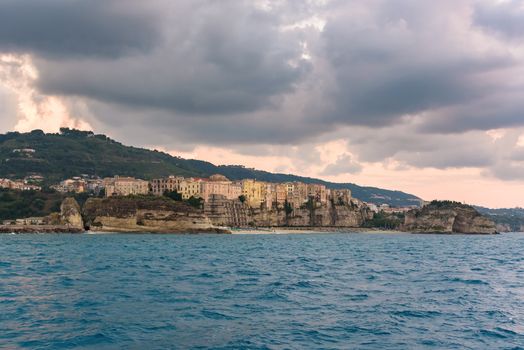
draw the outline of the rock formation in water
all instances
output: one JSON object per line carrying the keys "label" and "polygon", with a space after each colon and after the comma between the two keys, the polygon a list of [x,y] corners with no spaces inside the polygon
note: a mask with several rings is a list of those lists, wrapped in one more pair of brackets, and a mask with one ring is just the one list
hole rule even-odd
{"label": "rock formation in water", "polygon": [[60,209],[61,209],[60,218],[60,224],[70,228],[82,230],[84,229],[84,225],[81,213],[81,209],[77,201],[73,198],[65,198],[62,203]]}
{"label": "rock formation in water", "polygon": [[103,199],[88,199],[83,208],[83,215],[86,227],[92,231],[107,232],[136,232],[159,233],[229,233],[215,226],[202,210],[194,208],[184,203],[160,197],[153,198],[149,197],[111,197]]}
{"label": "rock formation in water", "polygon": [[445,201],[434,201],[420,209],[415,209],[405,214],[405,221],[402,229],[409,232],[428,233],[445,233],[450,234],[454,233],[467,234],[497,234],[496,224],[491,220],[483,216],[471,206],[455,202]]}
{"label": "rock formation in water", "polygon": [[0,233],[80,233],[85,232],[80,206],[74,198],[65,198],[62,203],[60,209],[61,209],[60,213],[53,213],[45,217],[38,217],[14,220],[8,220],[9,224],[0,225]]}
{"label": "rock formation in water", "polygon": [[498,223],[497,225],[496,223],[496,228],[497,232],[504,233],[508,233],[513,231],[512,227],[508,224],[506,224]]}

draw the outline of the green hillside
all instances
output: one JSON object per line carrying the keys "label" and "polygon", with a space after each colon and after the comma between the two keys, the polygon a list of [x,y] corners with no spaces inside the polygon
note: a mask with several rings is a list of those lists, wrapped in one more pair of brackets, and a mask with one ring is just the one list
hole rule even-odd
{"label": "green hillside", "polygon": [[[59,134],[46,134],[40,130],[24,133],[11,132],[0,136],[0,177],[21,178],[33,174],[40,174],[46,178],[46,184],[51,184],[70,177],[85,174],[105,177],[117,175],[130,176],[146,179],[171,175],[206,177],[216,173],[222,174],[233,180],[248,178],[255,178],[262,181],[274,182],[301,181],[307,183],[321,183],[330,188],[349,188],[355,197],[368,202],[398,206],[419,205],[420,198],[400,191],[393,191],[370,187],[363,187],[349,183],[342,184],[326,182],[321,180],[288,174],[278,174],[237,166],[217,166],[209,162],[179,158],[162,152],[126,146],[103,135],[97,135],[93,133],[63,128]],[[14,151],[22,149],[34,149],[36,153],[20,152]]]}
{"label": "green hillside", "polygon": [[507,225],[513,230],[511,231],[520,232],[524,230],[524,208],[515,208],[493,209],[486,208],[484,207],[476,206],[475,208],[482,214],[488,217],[498,224]]}

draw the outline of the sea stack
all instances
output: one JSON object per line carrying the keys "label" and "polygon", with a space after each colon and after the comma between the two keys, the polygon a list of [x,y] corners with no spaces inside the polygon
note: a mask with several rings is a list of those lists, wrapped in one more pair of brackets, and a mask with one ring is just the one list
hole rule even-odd
{"label": "sea stack", "polygon": [[60,216],[61,221],[61,225],[63,225],[69,228],[73,229],[84,230],[84,225],[81,213],[81,209],[77,201],[73,198],[69,197],[64,199],[60,207],[61,211]]}

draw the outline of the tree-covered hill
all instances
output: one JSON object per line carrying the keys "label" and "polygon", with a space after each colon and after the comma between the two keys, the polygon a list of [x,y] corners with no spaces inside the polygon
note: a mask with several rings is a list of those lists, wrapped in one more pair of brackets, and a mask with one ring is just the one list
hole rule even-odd
{"label": "tree-covered hill", "polygon": [[[301,181],[307,183],[321,183],[330,188],[349,188],[355,197],[368,202],[398,206],[417,205],[421,202],[418,197],[399,191],[393,191],[370,187],[363,187],[350,183],[331,183],[317,179],[287,174],[278,174],[237,166],[217,166],[208,162],[177,157],[158,151],[126,146],[103,135],[95,135],[94,133],[63,128],[59,134],[46,134],[40,130],[25,133],[11,132],[0,136],[0,177],[19,178],[34,174],[45,176],[46,184],[51,184],[70,177],[85,174],[105,177],[117,175],[130,176],[146,179],[171,175],[206,177],[216,173],[222,174],[233,180],[253,178],[263,181],[274,182]],[[35,152],[19,151],[32,148]]]}
{"label": "tree-covered hill", "polygon": [[497,224],[506,225],[510,227],[512,231],[519,232],[524,231],[524,208],[513,208],[495,209],[491,209],[483,207],[476,206],[475,208],[481,213],[496,222]]}

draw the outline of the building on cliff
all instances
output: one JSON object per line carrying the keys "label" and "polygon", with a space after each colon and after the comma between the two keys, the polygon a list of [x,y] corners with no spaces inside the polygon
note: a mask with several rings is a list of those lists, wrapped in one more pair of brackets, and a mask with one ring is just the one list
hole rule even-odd
{"label": "building on cliff", "polygon": [[151,186],[151,194],[158,196],[162,196],[166,192],[177,192],[181,194],[183,199],[187,200],[192,197],[201,197],[201,184],[203,179],[190,178],[186,178],[178,176],[170,176],[166,178],[153,179],[150,184]]}
{"label": "building on cliff", "polygon": [[342,204],[346,204],[351,203],[352,197],[351,191],[348,189],[334,189],[336,190],[331,190],[331,200],[335,202],[334,203],[338,204],[338,203]]}
{"label": "building on cliff", "polygon": [[242,185],[231,181],[222,175],[216,174],[209,177],[209,179],[193,178],[187,178],[175,176],[171,176],[167,178],[162,178],[151,180],[151,193],[157,196],[161,196],[166,192],[176,192],[180,193],[183,199],[188,199],[192,197],[197,197],[207,201],[211,195],[215,194],[224,196],[228,199],[238,199],[242,194]]}
{"label": "building on cliff", "polygon": [[65,193],[81,193],[86,192],[87,188],[87,183],[84,179],[78,178],[71,178],[73,179],[68,179],[61,181],[58,185],[54,185],[50,187],[58,192]]}
{"label": "building on cliff", "polygon": [[242,185],[239,183],[234,183],[224,176],[216,174],[211,176],[208,181],[202,181],[200,184],[200,195],[204,202],[208,202],[211,196],[215,195],[219,195],[231,200],[235,200],[239,198],[242,194]]}
{"label": "building on cliff", "polygon": [[35,185],[31,184],[26,181],[19,181],[7,179],[0,179],[0,188],[10,189],[22,191],[40,191],[42,187]]}
{"label": "building on cliff", "polygon": [[246,179],[241,181],[242,189],[242,195],[245,197],[247,205],[252,208],[260,208],[262,205],[266,197],[266,183],[262,182],[252,179]]}
{"label": "building on cliff", "polygon": [[326,206],[330,199],[340,203],[350,204],[351,198],[351,190],[330,190],[321,184],[306,184],[301,182],[271,183],[259,181],[255,179],[245,179],[238,182],[231,181],[223,175],[215,174],[206,179],[194,178],[187,178],[171,176],[167,178],[155,179],[151,181],[151,192],[157,196],[162,196],[166,191],[171,192],[176,191],[186,200],[192,197],[202,198],[204,202],[208,202],[213,195],[218,195],[230,200],[236,200],[243,196],[244,202],[249,208],[270,210],[275,209],[283,209],[287,204],[296,209],[303,207],[308,203],[312,202],[315,207]]}
{"label": "building on cliff", "polygon": [[275,184],[274,203],[275,208],[280,209],[284,208],[284,206],[287,200],[287,186],[286,184],[278,183],[279,184]]}
{"label": "building on cliff", "polygon": [[147,181],[130,177],[122,177],[116,176],[113,178],[108,178],[104,179],[104,186],[106,190],[106,197],[117,196],[139,195],[142,194],[144,195],[149,193],[149,184]]}
{"label": "building on cliff", "polygon": [[319,184],[308,184],[307,187],[308,194],[308,198],[312,198],[314,201],[323,205],[327,203],[328,197],[328,191],[326,187],[326,186]]}
{"label": "building on cliff", "polygon": [[96,176],[92,176],[85,174],[81,176],[74,177],[62,181],[58,184],[50,186],[51,188],[59,192],[64,193],[82,193],[86,192],[93,193],[98,195],[104,187],[104,180],[103,180]]}
{"label": "building on cliff", "polygon": [[162,196],[165,192],[169,192],[180,191],[180,183],[185,180],[184,177],[178,176],[170,176],[167,178],[152,179],[151,184],[151,193],[157,196]]}
{"label": "building on cliff", "polygon": [[190,178],[186,178],[180,182],[179,187],[178,193],[182,194],[182,198],[186,200],[192,197],[193,197],[197,198],[201,196],[200,192],[201,190],[200,188],[202,180],[200,179]]}

